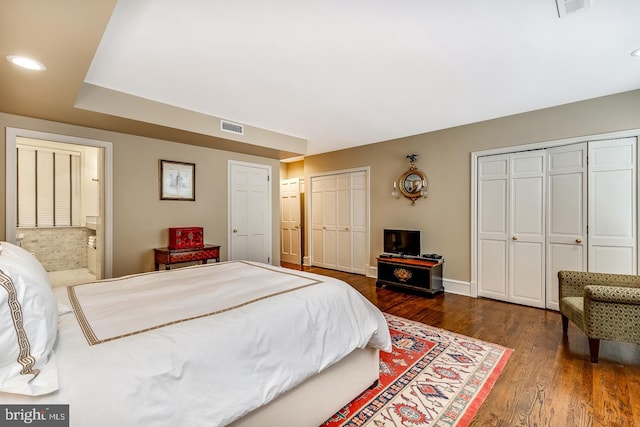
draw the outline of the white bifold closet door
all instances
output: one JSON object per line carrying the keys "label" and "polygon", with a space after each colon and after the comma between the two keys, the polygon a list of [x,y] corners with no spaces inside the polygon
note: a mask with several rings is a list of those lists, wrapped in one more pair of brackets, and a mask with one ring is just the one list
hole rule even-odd
{"label": "white bifold closet door", "polygon": [[589,231],[588,271],[608,273],[637,274],[637,217],[636,138],[624,138],[624,139],[589,142],[589,199],[588,203]]}
{"label": "white bifold closet door", "polygon": [[558,287],[557,274],[559,270],[569,270],[637,274],[637,212],[636,137],[580,143],[540,150],[480,157],[478,161],[478,295],[531,306],[558,309]]}
{"label": "white bifold closet door", "polygon": [[367,202],[368,192],[366,171],[355,171],[311,178],[311,261],[312,265],[365,275],[368,256],[368,217]]}
{"label": "white bifold closet door", "polygon": [[557,274],[561,270],[587,271],[587,148],[587,143],[575,144],[548,149],[548,190],[547,194],[548,208],[547,212],[546,279],[546,307],[552,309],[559,310],[559,288]]}
{"label": "white bifold closet door", "polygon": [[541,150],[510,154],[479,158],[479,184],[478,259],[479,295],[500,300],[539,307],[544,307],[544,290],[540,286],[544,281],[545,264],[544,257],[545,231],[544,227],[545,203],[544,197],[545,187],[545,153]]}

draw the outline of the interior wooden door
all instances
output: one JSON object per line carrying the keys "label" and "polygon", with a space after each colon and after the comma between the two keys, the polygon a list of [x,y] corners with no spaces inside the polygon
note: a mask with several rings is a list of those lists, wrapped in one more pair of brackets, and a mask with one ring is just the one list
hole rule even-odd
{"label": "interior wooden door", "polygon": [[300,187],[300,181],[299,177],[280,181],[280,211],[281,215],[280,224],[280,231],[281,251],[280,258],[282,262],[301,264],[302,260],[301,253],[301,230],[300,226],[301,218]]}
{"label": "interior wooden door", "polygon": [[587,142],[552,148],[547,150],[548,167],[546,260],[546,307],[555,310],[559,310],[559,288],[557,274],[561,270],[587,271]]}

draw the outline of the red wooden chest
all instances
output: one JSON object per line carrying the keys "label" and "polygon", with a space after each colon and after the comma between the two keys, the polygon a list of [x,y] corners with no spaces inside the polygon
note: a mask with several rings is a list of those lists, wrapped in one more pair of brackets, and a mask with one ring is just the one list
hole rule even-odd
{"label": "red wooden chest", "polygon": [[181,227],[179,228],[169,228],[169,243],[168,245],[169,249],[177,249],[200,248],[204,248],[203,227]]}

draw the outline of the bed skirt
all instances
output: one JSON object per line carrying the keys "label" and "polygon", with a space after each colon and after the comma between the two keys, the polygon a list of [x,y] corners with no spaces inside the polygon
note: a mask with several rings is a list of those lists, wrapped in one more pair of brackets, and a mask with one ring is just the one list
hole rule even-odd
{"label": "bed skirt", "polygon": [[379,377],[379,350],[368,347],[364,349],[357,349],[351,353],[339,362],[287,392],[268,404],[250,413],[229,426],[234,427],[318,427],[348,403],[377,381]]}

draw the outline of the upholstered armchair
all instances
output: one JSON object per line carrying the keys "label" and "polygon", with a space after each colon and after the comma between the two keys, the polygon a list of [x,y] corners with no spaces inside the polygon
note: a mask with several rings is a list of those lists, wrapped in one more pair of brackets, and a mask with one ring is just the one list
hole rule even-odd
{"label": "upholstered armchair", "polygon": [[640,276],[569,271],[558,271],[559,283],[560,312],[562,316],[563,334],[567,334],[569,319],[584,332],[589,340],[590,358],[593,363],[598,362],[600,340],[608,340],[640,344]]}

